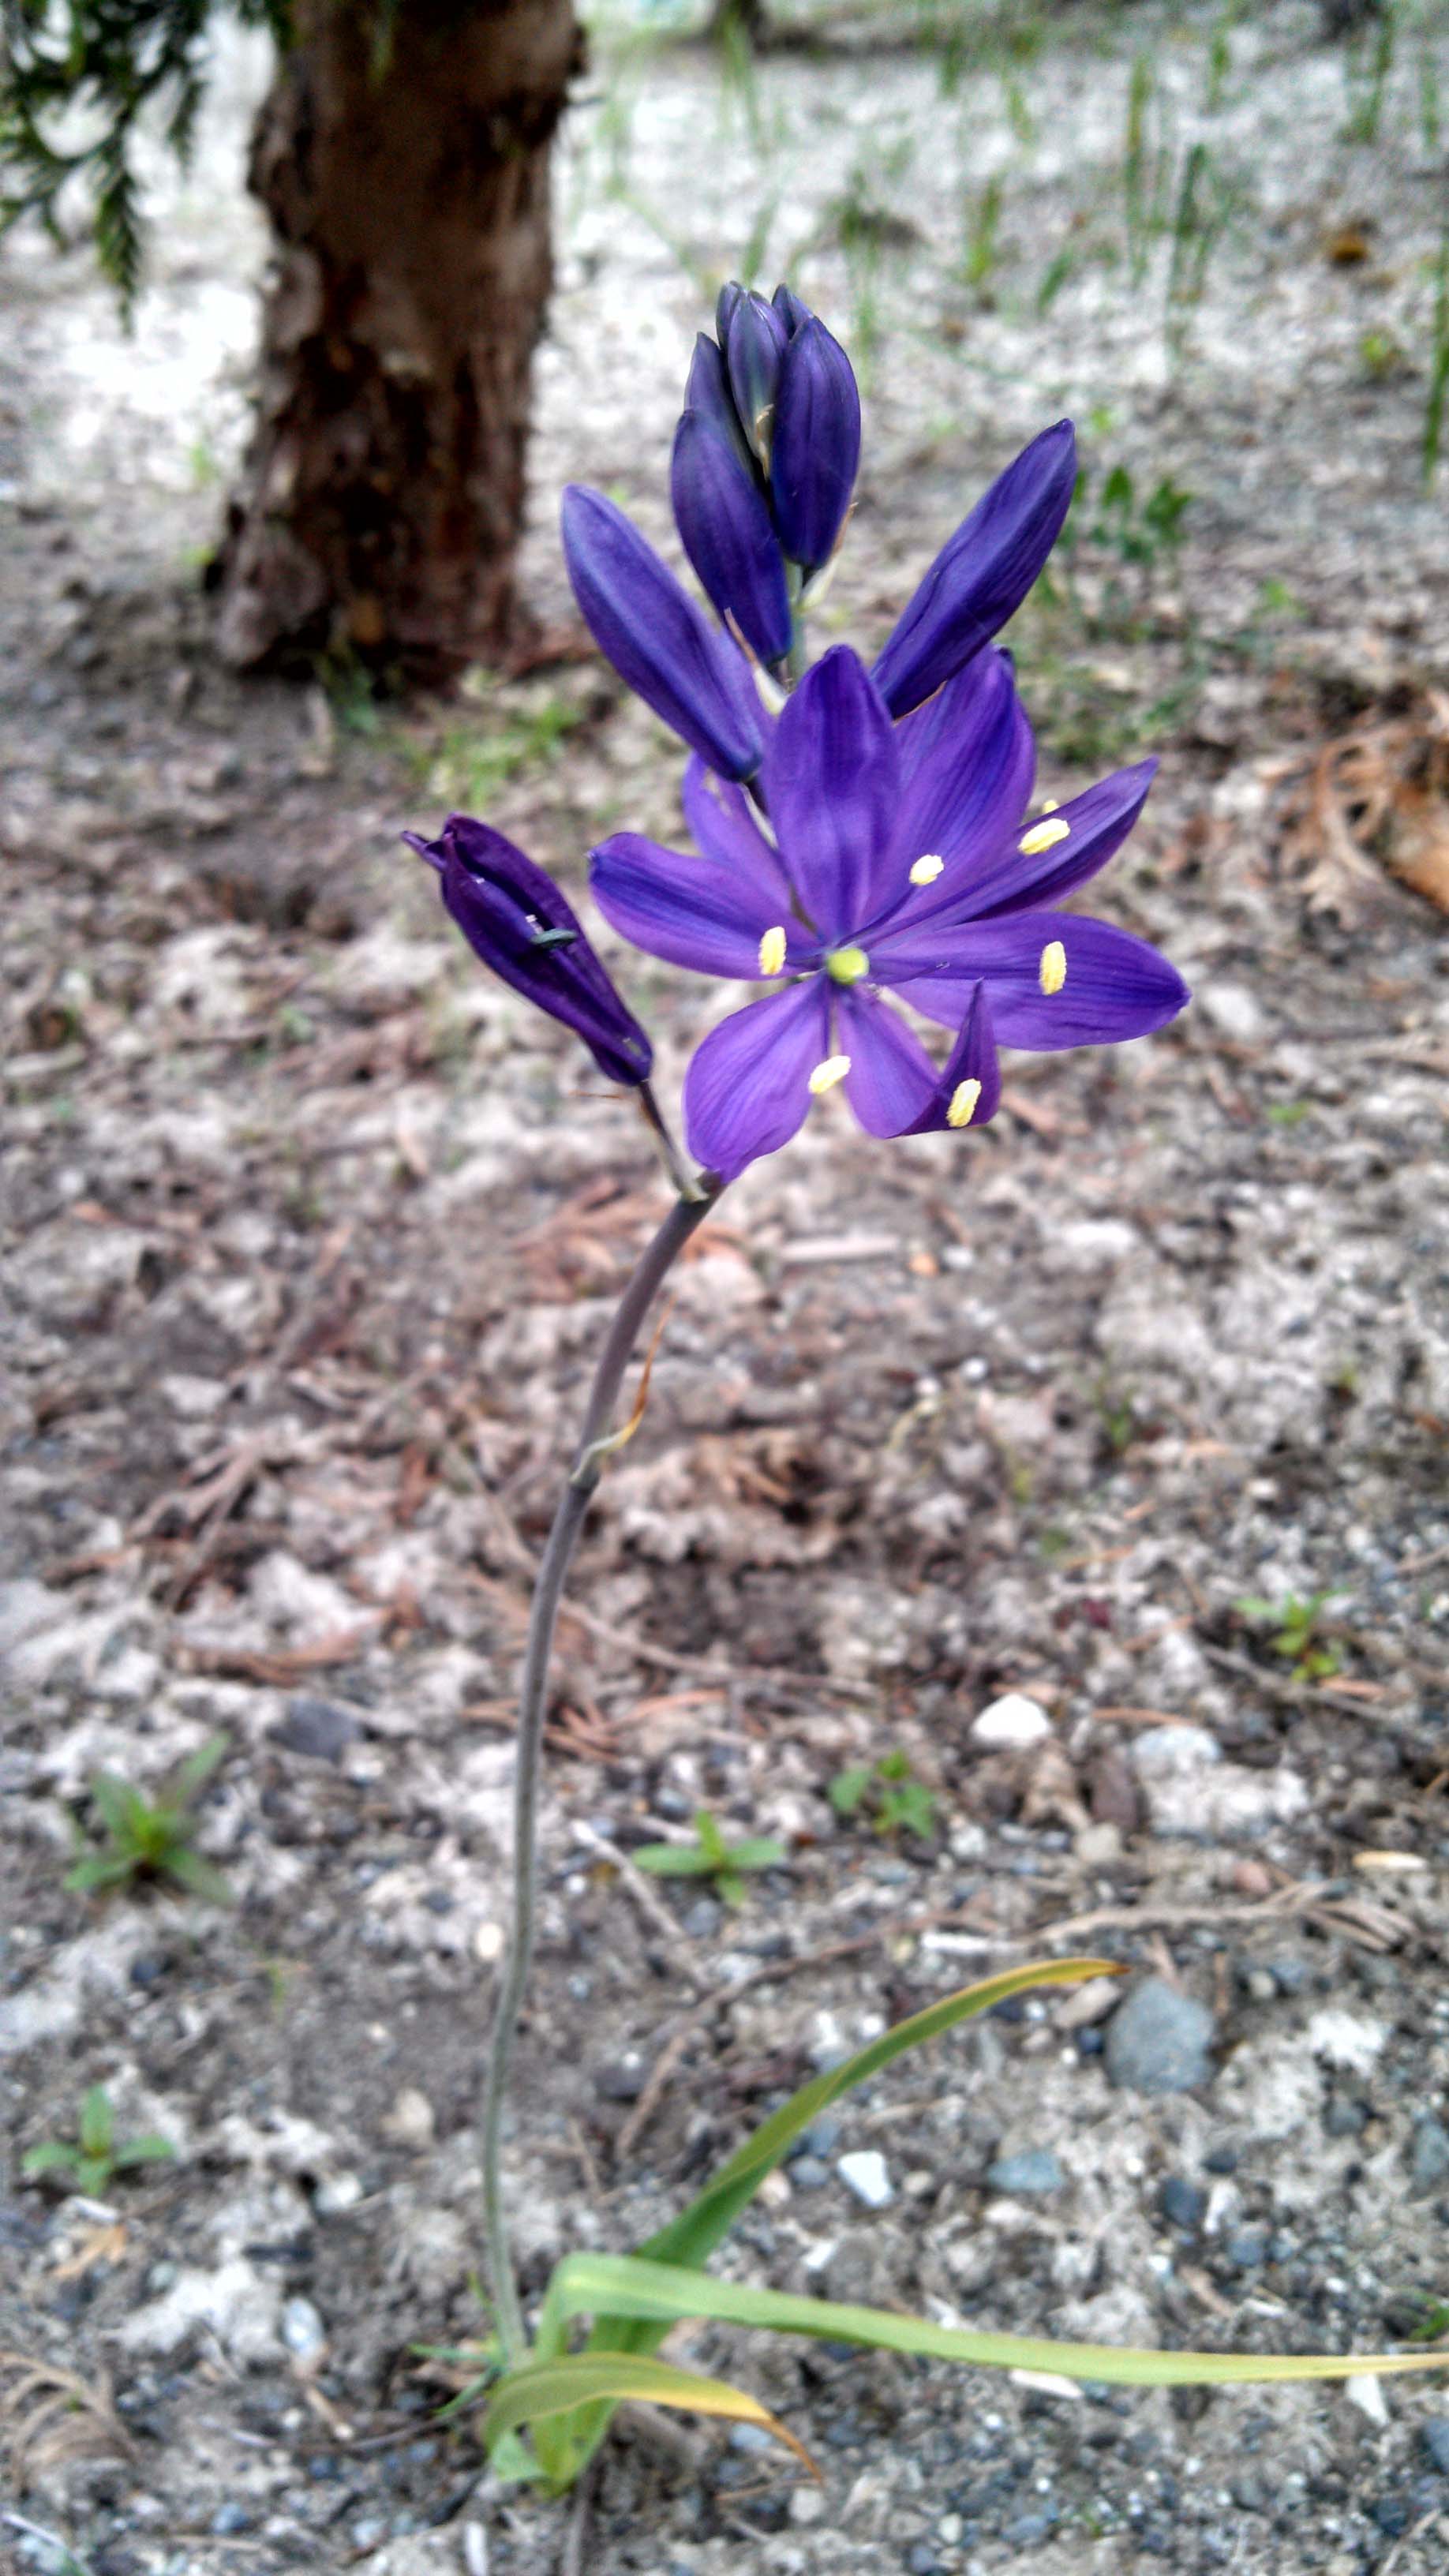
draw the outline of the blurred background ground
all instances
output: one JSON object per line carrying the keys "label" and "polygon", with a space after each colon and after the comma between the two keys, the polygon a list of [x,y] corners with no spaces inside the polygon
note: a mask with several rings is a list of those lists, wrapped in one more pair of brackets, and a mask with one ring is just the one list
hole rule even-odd
{"label": "blurred background ground", "polygon": [[[559,2563],[568,2515],[479,2493],[477,2451],[412,2348],[477,2331],[470,2115],[504,1889],[509,1704],[532,1565],[602,1319],[662,1200],[632,1113],[459,949],[396,831],[481,809],[576,886],[603,830],[677,832],[674,754],[572,628],[552,526],[565,475],[604,483],[665,542],[665,452],[692,336],[724,274],[788,275],[852,346],[866,391],[867,462],[824,632],[872,645],[977,489],[1045,419],[1077,417],[1088,477],[1060,569],[1013,630],[1049,793],[1156,747],[1160,786],[1096,908],[1160,941],[1197,989],[1190,1015],[1137,1048],[1010,1064],[1006,1111],[981,1137],[869,1145],[836,1102],[728,1198],[682,1276],[640,1441],[608,1479],[580,1561],[554,1707],[544,1944],[512,2161],[531,2288],[568,2244],[634,2244],[785,2087],[945,1985],[1038,1950],[1095,1948],[1160,1981],[1156,2025],[1027,2004],[856,2098],[736,2235],[741,2274],[1006,2327],[1134,2341],[1363,2349],[1445,2327],[1449,1593],[1445,895],[1449,544],[1424,468],[1446,197],[1443,19],[1406,5],[1331,45],[1310,7],[829,17],[822,42],[728,68],[660,20],[603,24],[559,158],[560,282],[541,362],[526,576],[537,666],[404,714],[339,667],[306,692],[219,675],[196,582],[244,436],[258,238],[239,181],[262,53],[230,45],[190,178],[161,174],[153,282],[128,340],[84,260],[17,238],[0,277],[9,363],[0,403],[0,839],[6,855],[3,1469],[7,1876],[0,2395],[16,2511],[104,2576],[362,2565],[404,2576]],[[687,2350],[755,2386],[823,2460],[824,2498],[738,2441],[614,2446],[575,2562],[601,2571],[1122,2570],[1429,2571],[1449,2538],[1449,2413],[1442,2390],[1079,2396],[718,2334]],[[199,1803],[198,1844],[234,1885],[230,1911],[161,1888],[92,1901],[61,1886],[104,1767],[148,1790],[217,1732],[231,1751]],[[730,1910],[701,1882],[641,1886],[599,1849],[686,1835],[696,1806],[789,1852]],[[97,2082],[124,2138],[159,2131],[177,2152],[85,2198],[21,2185],[21,2151],[68,2136]],[[719,992],[627,959],[669,1096]],[[886,1758],[925,1794],[892,1832],[835,1809],[831,1782]],[[856,2150],[881,2155],[872,2208],[837,2169]],[[16,2566],[60,2563],[12,2520]]]}

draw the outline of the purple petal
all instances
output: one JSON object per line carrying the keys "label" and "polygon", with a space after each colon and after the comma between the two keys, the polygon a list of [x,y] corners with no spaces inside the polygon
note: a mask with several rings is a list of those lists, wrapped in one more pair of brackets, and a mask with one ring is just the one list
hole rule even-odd
{"label": "purple petal", "polygon": [[750,981],[761,976],[760,948],[763,936],[777,926],[785,935],[785,955],[771,972],[815,962],[816,946],[803,940],[780,903],[763,901],[756,887],[728,867],[670,850],[631,832],[613,836],[591,854],[591,889],[602,912],[616,930],[645,952],[697,971]]}
{"label": "purple petal", "polygon": [[759,473],[743,433],[735,407],[721,350],[706,334],[698,334],[686,384],[685,408],[703,412],[726,439],[743,467],[753,478]]}
{"label": "purple petal", "polygon": [[749,1005],[729,1017],[705,1038],[689,1064],[684,1086],[685,1131],[690,1152],[702,1166],[731,1181],[752,1161],[781,1147],[800,1129],[810,1104],[809,1076],[828,1054],[830,1013],[828,989],[823,978],[813,977],[783,993]]}
{"label": "purple petal", "polygon": [[[1177,971],[1145,942],[1095,919],[1049,910],[989,921],[940,926],[919,939],[905,932],[876,943],[870,963],[877,976],[927,1017],[952,1025],[963,1019],[974,982],[984,980],[996,1036],[1001,1044],[1033,1051],[1051,1051],[1083,1044],[1116,1042],[1149,1033],[1174,1018],[1191,996]],[[1056,992],[1043,991],[1043,954],[1059,944],[1065,974]]]}
{"label": "purple petal", "polygon": [[830,560],[847,513],[858,470],[861,439],[861,409],[856,381],[847,354],[818,319],[811,315],[790,341],[781,370],[770,459],[771,498],[784,555],[811,572]]}
{"label": "purple petal", "polygon": [[731,871],[741,885],[751,888],[772,921],[788,919],[793,898],[790,881],[779,858],[762,834],[744,791],[733,783],[712,781],[707,765],[696,756],[687,766],[682,792],[683,811],[690,831],[704,857]]}
{"label": "purple petal", "polygon": [[788,331],[792,336],[809,322],[812,317],[810,310],[785,282],[777,286],[771,299],[772,305],[784,322]]}
{"label": "purple petal", "polygon": [[751,776],[760,763],[764,737],[758,700],[746,660],[727,636],[712,629],[669,570],[621,510],[600,493],[573,484],[565,490],[561,512],[564,552],[579,608],[598,645],[631,688],[722,776],[735,779]]}
{"label": "purple petal", "polygon": [[1038,436],[988,490],[932,563],[874,667],[873,675],[892,714],[900,717],[923,702],[1003,626],[1031,589],[1059,533],[1072,498],[1076,468],[1072,423],[1063,420]]}
{"label": "purple petal", "polygon": [[734,402],[748,444],[763,466],[768,466],[777,392],[789,334],[786,322],[762,296],[743,292],[729,315],[721,341]]}
{"label": "purple petal", "polygon": [[890,1005],[868,990],[846,991],[837,1002],[839,1043],[852,1059],[843,1087],[860,1124],[875,1136],[890,1137],[987,1123],[1000,1103],[1000,1079],[990,1015],[982,985],[975,986],[961,1030],[944,1067],[938,1067]]}
{"label": "purple petal", "polygon": [[578,1034],[608,1078],[632,1086],[647,1080],[653,1062],[649,1038],[626,1008],[561,890],[543,870],[491,826],[464,815],[451,815],[435,843],[408,832],[404,837],[439,872],[444,906],[482,961],[514,990]]}
{"label": "purple petal", "polygon": [[765,761],[764,779],[769,815],[806,910],[827,945],[848,938],[879,911],[891,877],[886,867],[899,797],[899,758],[889,717],[862,664],[849,647],[837,646],[811,667],[785,705]]}
{"label": "purple petal", "polygon": [[[1055,903],[1096,874],[1118,850],[1139,817],[1158,765],[1154,757],[1110,776],[1032,824],[1010,829],[1002,850],[963,887],[962,911],[975,920]],[[1041,825],[1066,827],[1041,850],[1023,853],[1019,843],[1039,833]]]}
{"label": "purple petal", "polygon": [[670,494],[683,547],[720,618],[732,621],[761,662],[771,666],[785,658],[792,639],[792,618],[782,553],[761,488],[707,414],[688,408],[678,423],[672,454]]}
{"label": "purple petal", "polygon": [[[1031,789],[1035,746],[1007,656],[988,648],[978,655],[927,704],[896,728],[903,769],[902,800],[891,852],[891,885],[882,918],[902,930],[914,930],[939,917],[975,910],[974,882],[981,869],[1019,825]],[[941,870],[923,884],[912,883],[910,868],[928,857],[942,860]]]}

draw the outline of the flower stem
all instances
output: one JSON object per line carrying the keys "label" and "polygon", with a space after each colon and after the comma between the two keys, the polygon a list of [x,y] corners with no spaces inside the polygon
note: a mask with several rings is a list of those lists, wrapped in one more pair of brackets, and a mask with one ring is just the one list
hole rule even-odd
{"label": "flower stem", "polygon": [[486,2062],[481,2120],[481,2144],[485,2247],[496,2322],[507,2365],[515,2368],[526,2356],[527,2339],[510,2250],[499,2177],[502,2117],[514,2041],[531,1967],[536,1931],[537,1819],[548,1672],[556,1620],[566,1574],[604,1462],[599,1446],[610,1428],[616,1400],[639,1330],[671,1266],[714,1203],[718,1190],[702,1183],[698,1198],[678,1197],[629,1280],[600,1356],[573,1466],[559,1501],[536,1579],[521,1689],[515,1762],[513,1920]]}

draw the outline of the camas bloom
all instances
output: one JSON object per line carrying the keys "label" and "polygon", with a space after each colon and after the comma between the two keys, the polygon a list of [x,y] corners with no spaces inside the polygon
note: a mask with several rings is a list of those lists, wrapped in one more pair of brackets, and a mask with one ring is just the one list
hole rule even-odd
{"label": "camas bloom", "polygon": [[435,842],[409,831],[401,837],[438,872],[444,906],[485,965],[535,1005],[573,1030],[586,1044],[602,1072],[613,1081],[634,1087],[646,1082],[653,1066],[651,1042],[626,1008],[562,892],[545,872],[489,824],[453,813]]}
{"label": "camas bloom", "polygon": [[[807,673],[783,711],[760,772],[769,838],[737,787],[714,788],[699,761],[691,764],[683,801],[701,857],[673,852],[631,833],[614,836],[592,854],[592,886],[605,917],[640,949],[690,968],[776,988],[718,1025],[695,1052],[684,1086],[689,1149],[725,1182],[798,1131],[814,1096],[840,1083],[861,1125],[877,1137],[984,1124],[999,1102],[997,1042],[1035,1052],[1140,1036],[1171,1020],[1189,997],[1180,976],[1149,946],[1117,928],[1054,907],[1109,860],[1138,818],[1156,764],[1145,761],[1026,823],[1035,748],[1005,655],[983,651],[926,707],[895,726],[878,689],[850,648],[836,647]],[[886,993],[957,1032],[945,1067],[935,1064]]]}

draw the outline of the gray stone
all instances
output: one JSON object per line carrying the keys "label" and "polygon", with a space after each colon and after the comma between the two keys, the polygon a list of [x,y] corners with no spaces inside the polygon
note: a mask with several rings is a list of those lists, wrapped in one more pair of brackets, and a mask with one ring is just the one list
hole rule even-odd
{"label": "gray stone", "polygon": [[1414,2197],[1427,2196],[1449,2177],[1449,2132],[1441,2122],[1430,2114],[1424,2114],[1416,2121],[1410,2159]]}
{"label": "gray stone", "polygon": [[792,2160],[787,2168],[790,2180],[795,2190],[808,2191],[822,2188],[830,2182],[829,2168],[817,2157],[805,2154]]}
{"label": "gray stone", "polygon": [[1181,2176],[1171,2176],[1164,2181],[1159,2194],[1159,2204],[1163,2215],[1171,2225],[1191,2232],[1199,2227],[1206,2212],[1208,2196],[1204,2189]]}
{"label": "gray stone", "polygon": [[695,1939],[710,1939],[718,1932],[723,1919],[723,1908],[717,1900],[706,1896],[698,1898],[689,1908],[683,1918],[683,1930]]}
{"label": "gray stone", "polygon": [[647,2071],[641,2058],[631,2055],[607,2063],[599,2069],[595,2080],[596,2089],[603,2099],[618,2103],[634,2103],[641,2097],[647,2078]]}
{"label": "gray stone", "polygon": [[1421,2437],[1424,2448],[1434,2468],[1443,2476],[1449,2477],[1449,2415],[1429,2419],[1421,2428]]}
{"label": "gray stone", "polygon": [[1209,2081],[1213,2070],[1209,2053],[1214,2031],[1214,2018],[1204,2005],[1155,1976],[1134,1987],[1107,2027],[1104,2062],[1110,2079],[1117,2087],[1152,2094],[1184,2091]]}
{"label": "gray stone", "polygon": [[341,1704],[314,1695],[298,1694],[291,1699],[285,1717],[271,1730],[273,1740],[291,1752],[335,1763],[362,1731],[356,1714]]}
{"label": "gray stone", "polygon": [[246,2507],[233,2500],[227,2500],[218,2507],[211,2517],[210,2532],[219,2537],[235,2536],[249,2531],[253,2528],[253,2517]]}
{"label": "gray stone", "polygon": [[307,2298],[298,2295],[287,2298],[282,2313],[282,2338],[288,2350],[301,2361],[309,2362],[319,2357],[325,2348],[327,2339],[325,2326],[317,2309]]}
{"label": "gray stone", "polygon": [[1028,2149],[998,2159],[987,2169],[986,2182],[993,2191],[1016,2196],[1034,2196],[1048,2194],[1062,2188],[1065,2178],[1056,2155],[1050,2149]]}

